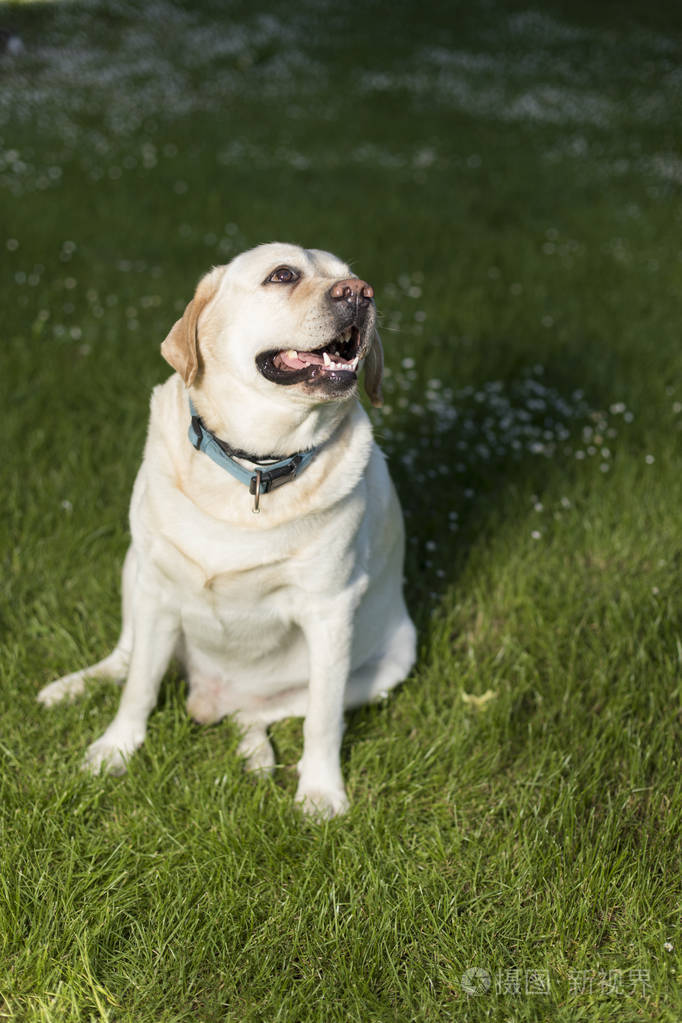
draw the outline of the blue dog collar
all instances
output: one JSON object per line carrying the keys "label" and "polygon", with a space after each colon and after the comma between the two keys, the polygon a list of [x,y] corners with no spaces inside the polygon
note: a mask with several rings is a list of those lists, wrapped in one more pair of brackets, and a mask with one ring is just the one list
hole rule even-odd
{"label": "blue dog collar", "polygon": [[229,446],[205,427],[190,398],[190,407],[191,421],[188,434],[190,441],[195,449],[203,452],[222,468],[240,482],[249,488],[249,493],[254,495],[254,512],[260,512],[260,495],[271,491],[293,480],[305,470],[315,456],[316,448],[296,453],[280,460],[270,461],[260,461],[250,456],[243,456],[256,467],[250,471],[228,453]]}

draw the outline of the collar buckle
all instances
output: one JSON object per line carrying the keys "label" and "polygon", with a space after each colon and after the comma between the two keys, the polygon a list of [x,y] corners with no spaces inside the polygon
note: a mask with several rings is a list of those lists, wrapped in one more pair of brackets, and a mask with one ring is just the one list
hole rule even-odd
{"label": "collar buckle", "polygon": [[285,464],[276,466],[270,469],[258,469],[251,477],[249,484],[249,493],[254,496],[253,513],[260,513],[260,495],[277,488],[294,479],[303,460],[301,454],[295,454],[288,459]]}
{"label": "collar buckle", "polygon": [[262,494],[278,488],[291,480],[296,476],[303,457],[297,453],[286,460],[285,464],[280,464],[268,469],[258,469],[250,478],[249,491],[253,496],[259,489]]}

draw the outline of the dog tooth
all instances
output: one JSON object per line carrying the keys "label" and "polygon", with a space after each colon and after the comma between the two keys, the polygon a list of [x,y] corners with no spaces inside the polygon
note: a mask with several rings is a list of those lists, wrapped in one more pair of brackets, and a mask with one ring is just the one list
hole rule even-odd
{"label": "dog tooth", "polygon": [[325,367],[330,367],[332,364],[331,360],[327,352],[323,352],[323,359]]}
{"label": "dog tooth", "polygon": [[291,349],[286,351],[286,356],[290,359],[294,359],[298,357],[298,354],[296,350]]}

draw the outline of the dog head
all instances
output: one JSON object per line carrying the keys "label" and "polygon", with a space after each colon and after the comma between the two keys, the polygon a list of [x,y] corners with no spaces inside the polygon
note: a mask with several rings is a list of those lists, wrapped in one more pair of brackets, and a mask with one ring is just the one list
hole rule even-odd
{"label": "dog head", "polygon": [[285,394],[300,406],[342,401],[356,396],[358,369],[364,364],[366,390],[373,405],[380,405],[383,353],[376,327],[376,313],[371,286],[353,274],[348,266],[330,253],[277,243],[262,245],[243,253],[226,266],[215,268],[200,281],[194,297],[161,346],[161,353],[189,386],[201,387],[203,376],[224,380],[225,387],[250,388],[272,398]]}

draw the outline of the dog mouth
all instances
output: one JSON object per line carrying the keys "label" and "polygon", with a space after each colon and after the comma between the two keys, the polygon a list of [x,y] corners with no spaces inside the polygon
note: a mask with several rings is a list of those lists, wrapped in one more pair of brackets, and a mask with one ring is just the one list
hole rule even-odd
{"label": "dog mouth", "polygon": [[259,370],[267,379],[279,384],[291,384],[303,382],[326,384],[337,390],[352,386],[357,379],[358,364],[365,353],[359,328],[353,325],[345,329],[325,345],[311,350],[299,350],[293,348],[267,351],[257,356],[256,363]]}

